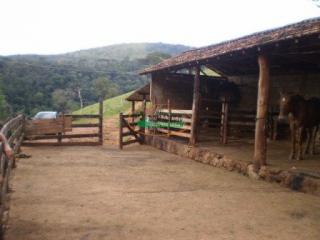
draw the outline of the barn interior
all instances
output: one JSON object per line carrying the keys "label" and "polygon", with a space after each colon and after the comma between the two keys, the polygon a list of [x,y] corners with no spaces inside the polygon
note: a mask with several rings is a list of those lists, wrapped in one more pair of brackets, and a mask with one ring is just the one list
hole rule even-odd
{"label": "barn interior", "polygon": [[[301,161],[288,161],[291,146],[289,125],[278,121],[280,91],[301,95],[307,98],[320,96],[320,18],[316,18],[283,27],[254,34],[230,41],[202,48],[189,51],[168,59],[159,64],[143,70],[142,74],[151,74],[150,99],[152,105],[162,108],[169,107],[173,110],[194,110],[191,112],[187,112],[192,120],[189,126],[176,132],[189,132],[191,135],[176,135],[171,130],[167,137],[189,145],[193,134],[197,135],[195,145],[224,152],[234,158],[240,158],[245,161],[252,161],[257,140],[257,123],[259,119],[256,110],[260,108],[257,104],[262,98],[258,96],[265,86],[261,86],[261,78],[267,75],[267,92],[265,96],[267,100],[267,112],[264,122],[266,145],[261,151],[266,151],[267,165],[271,166],[289,168],[297,168],[320,175],[320,155],[307,156]],[[317,149],[320,154],[319,135],[317,141]],[[199,96],[195,96],[196,88],[198,88]],[[199,87],[195,84],[197,77],[199,81]],[[264,66],[260,62],[267,61]],[[194,120],[194,114],[198,115]],[[184,123],[188,126],[188,120]],[[194,127],[196,133],[192,133]],[[196,126],[192,126],[194,122]]]}

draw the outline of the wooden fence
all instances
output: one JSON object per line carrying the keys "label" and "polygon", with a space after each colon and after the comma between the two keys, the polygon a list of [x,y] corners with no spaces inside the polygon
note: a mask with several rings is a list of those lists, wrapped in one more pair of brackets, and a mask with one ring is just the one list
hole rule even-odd
{"label": "wooden fence", "polygon": [[[0,194],[0,212],[1,222],[0,239],[4,238],[3,237],[5,218],[5,213],[8,208],[8,195],[7,195],[9,188],[9,184],[11,172],[13,167],[15,167],[15,159],[10,160],[4,153],[3,148],[3,143],[0,143],[1,147],[0,148],[0,171],[1,175],[0,182],[1,189]],[[24,136],[24,126],[25,120],[23,115],[19,115],[5,123],[0,132],[6,137],[10,146],[13,150],[15,154],[19,152]]]}
{"label": "wooden fence", "polygon": [[[99,107],[99,114],[65,114],[60,116],[56,119],[28,120],[26,123],[26,133],[24,145],[27,146],[75,146],[81,145],[85,146],[102,145],[103,143],[103,104],[104,103],[100,102]],[[80,139],[80,141],[71,141],[74,139]],[[90,122],[82,122],[84,120],[88,121]],[[44,140],[50,140],[48,141],[42,141]]]}
{"label": "wooden fence", "polygon": [[[254,137],[255,128],[256,122],[256,111],[252,110],[237,110],[229,108],[229,103],[224,102],[222,105],[221,119],[220,132],[220,139],[222,143],[227,144],[230,133],[231,132],[238,135],[243,135],[247,137],[250,136]],[[275,139],[277,134],[277,120],[276,120],[278,113],[272,109],[268,112],[267,123],[267,127],[266,131],[267,135],[270,139]]]}
{"label": "wooden fence", "polygon": [[152,116],[150,116],[150,119],[154,121],[156,125],[153,129],[154,133],[160,132],[165,134],[168,136],[174,136],[186,138],[190,139],[191,135],[192,110],[165,109],[162,109],[158,111]]}
{"label": "wooden fence", "polygon": [[123,146],[138,142],[140,144],[144,142],[144,136],[146,135],[169,136],[167,137],[173,136],[185,138],[190,139],[191,135],[191,122],[192,110],[163,109],[159,109],[152,114],[145,117],[144,113],[126,114],[120,113],[119,118],[119,148],[122,150]]}

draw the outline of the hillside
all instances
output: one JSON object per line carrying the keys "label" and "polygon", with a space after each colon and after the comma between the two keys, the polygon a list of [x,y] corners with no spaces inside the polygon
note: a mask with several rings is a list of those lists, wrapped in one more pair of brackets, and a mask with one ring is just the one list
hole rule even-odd
{"label": "hillside", "polygon": [[[121,112],[126,112],[130,109],[131,103],[125,100],[132,92],[129,92],[109,99],[104,100],[103,105],[104,103],[104,117],[109,117],[117,115]],[[77,110],[72,113],[76,114],[95,114],[99,113],[99,105],[100,104],[97,103],[90,105],[80,110]]]}
{"label": "hillside", "polygon": [[68,112],[79,109],[81,104],[86,106],[98,101],[99,98],[108,98],[137,89],[147,82],[147,77],[138,75],[138,71],[150,65],[156,64],[164,59],[190,49],[190,47],[179,45],[175,45],[160,43],[137,43],[133,44],[120,44],[57,55],[17,55],[5,57],[0,57],[0,109],[4,109],[11,114],[22,112],[31,115],[38,111],[49,110],[54,110]]}
{"label": "hillside", "polygon": [[175,45],[160,43],[132,43],[130,44],[119,44],[91,49],[78,51],[65,54],[64,57],[82,58],[105,59],[114,59],[120,61],[124,59],[129,59],[131,60],[139,58],[145,58],[149,54],[155,52],[159,52],[171,55],[173,56],[187,50],[191,48],[181,45]]}

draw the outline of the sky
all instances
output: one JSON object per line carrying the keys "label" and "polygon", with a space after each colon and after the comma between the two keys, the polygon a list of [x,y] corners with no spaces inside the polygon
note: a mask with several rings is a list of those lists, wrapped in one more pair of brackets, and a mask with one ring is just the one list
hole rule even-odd
{"label": "sky", "polygon": [[260,31],[296,22],[305,19],[320,16],[320,8],[311,0],[189,0],[44,0],[0,0],[0,55],[25,54],[55,54],[121,43],[142,42],[160,42],[176,44],[182,44],[197,47],[208,45]]}

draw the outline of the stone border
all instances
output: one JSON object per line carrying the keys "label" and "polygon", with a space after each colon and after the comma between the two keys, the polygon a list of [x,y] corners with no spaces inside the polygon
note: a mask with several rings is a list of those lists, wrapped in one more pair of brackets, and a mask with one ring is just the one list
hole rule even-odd
{"label": "stone border", "polygon": [[197,161],[206,164],[211,165],[215,167],[224,168],[229,171],[234,171],[254,179],[262,179],[269,182],[276,182],[285,187],[298,191],[315,195],[320,196],[320,182],[310,177],[289,170],[273,169],[263,166],[258,173],[254,172],[252,162],[248,162],[232,159],[222,154],[218,153],[199,147],[194,147],[171,140],[163,137],[153,136],[146,136],[145,140],[146,144],[167,152],[171,153]]}

